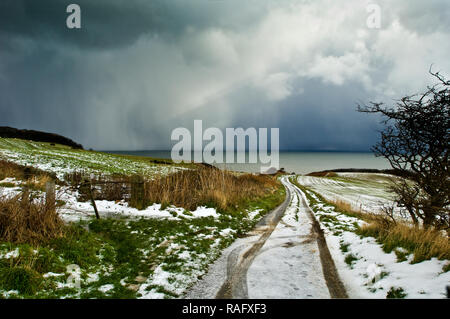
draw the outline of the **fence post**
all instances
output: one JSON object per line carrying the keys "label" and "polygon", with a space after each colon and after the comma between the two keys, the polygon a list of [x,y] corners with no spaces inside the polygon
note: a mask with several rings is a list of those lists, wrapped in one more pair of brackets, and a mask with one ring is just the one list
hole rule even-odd
{"label": "fence post", "polygon": [[89,194],[91,201],[92,206],[93,206],[96,217],[96,219],[100,219],[100,217],[97,208],[94,198],[92,189],[92,185],[90,181],[89,182],[88,187]]}
{"label": "fence post", "polygon": [[92,184],[90,180],[86,178],[83,178],[79,187],[81,188],[88,193],[89,198],[94,209],[95,214],[97,219],[101,219],[100,218],[94,198],[92,188]]}
{"label": "fence post", "polygon": [[29,180],[33,175],[31,171],[31,168],[27,166],[28,167],[25,167],[23,172],[24,174],[24,178],[25,180]]}
{"label": "fence post", "polygon": [[130,205],[140,210],[144,209],[145,207],[144,202],[145,202],[144,198],[145,194],[144,187],[144,180],[141,176],[137,175],[133,177],[132,176],[131,188],[131,192]]}
{"label": "fence post", "polygon": [[51,211],[55,211],[56,204],[55,203],[56,200],[55,195],[55,185],[54,181],[51,181],[46,183],[46,198],[45,196],[46,202],[46,207]]}

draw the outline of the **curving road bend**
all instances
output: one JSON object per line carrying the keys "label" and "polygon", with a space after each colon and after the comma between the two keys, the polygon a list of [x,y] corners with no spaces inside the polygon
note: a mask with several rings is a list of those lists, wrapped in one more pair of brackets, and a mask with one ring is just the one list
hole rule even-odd
{"label": "curving road bend", "polygon": [[313,298],[347,298],[344,287],[340,281],[329,252],[321,229],[308,205],[304,194],[285,176],[281,180],[287,191],[286,201],[264,218],[247,237],[238,239],[224,251],[222,255],[210,268],[208,274],[186,293],[186,298],[210,298],[243,299],[250,298],[254,299],[277,298],[283,299],[292,298],[296,299]]}

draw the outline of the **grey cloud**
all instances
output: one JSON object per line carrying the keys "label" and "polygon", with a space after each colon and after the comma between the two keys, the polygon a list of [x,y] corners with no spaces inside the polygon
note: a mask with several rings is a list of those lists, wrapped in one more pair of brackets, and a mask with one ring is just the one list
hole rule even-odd
{"label": "grey cloud", "polygon": [[400,21],[404,26],[420,34],[424,34],[434,32],[443,32],[447,33],[450,32],[450,7],[447,0],[432,0],[426,1],[414,0],[407,3],[393,4],[390,2],[385,2],[384,6],[388,9],[391,5],[393,11],[397,14]]}
{"label": "grey cloud", "polygon": [[[194,119],[204,119],[205,126],[226,127],[280,127],[281,147],[285,149],[326,149],[357,150],[368,149],[377,138],[377,119],[355,112],[355,103],[359,101],[380,100],[389,101],[404,94],[414,93],[428,83],[427,72],[430,64],[434,63],[441,69],[450,70],[450,63],[447,57],[450,45],[444,41],[450,34],[444,23],[436,23],[449,8],[443,1],[435,1],[426,8],[418,2],[399,1],[394,4],[382,2],[383,26],[382,30],[368,30],[365,25],[366,10],[359,0],[337,1],[265,0],[167,0],[153,1],[135,0],[57,1],[20,1],[4,0],[0,6],[0,125],[51,131],[69,136],[87,146],[102,149],[162,149],[171,147],[170,134],[175,127],[191,127]],[[69,30],[65,26],[65,6],[73,1],[82,7],[83,30]],[[441,44],[431,51],[426,48],[437,42]],[[401,28],[391,23],[399,19]]]}
{"label": "grey cloud", "polygon": [[[250,1],[242,5],[241,1],[235,0],[219,1],[211,0],[151,0],[94,0],[3,0],[0,4],[0,38],[15,36],[20,36],[52,42],[59,42],[68,45],[97,49],[107,49],[130,45],[141,36],[156,34],[166,37],[178,38],[188,26],[198,29],[214,26],[220,28],[241,29],[243,25],[261,17],[261,13],[265,10],[264,0],[258,2]],[[74,2],[81,6],[82,14],[82,30],[69,30],[66,26],[66,7]]]}

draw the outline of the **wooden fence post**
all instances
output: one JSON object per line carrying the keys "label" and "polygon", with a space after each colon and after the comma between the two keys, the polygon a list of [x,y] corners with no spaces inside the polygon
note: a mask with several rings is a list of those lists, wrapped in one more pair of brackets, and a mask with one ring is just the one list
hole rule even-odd
{"label": "wooden fence post", "polygon": [[95,214],[97,219],[101,219],[100,218],[95,201],[93,194],[92,188],[92,184],[90,180],[86,178],[83,178],[79,186],[81,192],[87,192],[87,196],[88,195],[92,205],[94,209]]}
{"label": "wooden fence post", "polygon": [[132,178],[131,187],[131,192],[130,205],[140,210],[145,208],[145,202],[144,179],[140,176],[137,175]]}
{"label": "wooden fence post", "polygon": [[27,166],[26,168],[25,166],[23,173],[24,171],[24,178],[25,180],[29,180],[33,175],[31,171],[31,168]]}
{"label": "wooden fence post", "polygon": [[46,198],[45,196],[46,202],[46,207],[51,211],[55,211],[56,203],[55,204],[56,199],[55,194],[55,183],[52,181],[46,183]]}
{"label": "wooden fence post", "polygon": [[88,186],[89,188],[89,193],[91,201],[91,203],[94,209],[95,214],[97,219],[101,219],[100,218],[97,208],[94,198],[92,189],[92,185],[90,181],[89,182]]}

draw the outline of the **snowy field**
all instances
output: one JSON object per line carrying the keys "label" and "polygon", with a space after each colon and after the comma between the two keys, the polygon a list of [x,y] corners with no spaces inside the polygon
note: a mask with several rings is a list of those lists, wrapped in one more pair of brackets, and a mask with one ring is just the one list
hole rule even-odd
{"label": "snowy field", "polygon": [[319,193],[328,201],[334,201],[341,200],[351,205],[353,209],[373,213],[380,213],[383,207],[393,205],[393,194],[389,191],[389,187],[397,177],[385,174],[353,173],[337,173],[337,177],[326,177],[298,176],[298,183]]}
{"label": "snowy field", "polygon": [[152,163],[151,159],[128,157],[92,151],[77,150],[61,145],[51,145],[47,143],[28,141],[18,139],[0,138],[0,159],[4,159],[25,166],[31,166],[49,172],[53,172],[61,181],[65,174],[77,171],[82,171],[88,173],[117,174],[131,175],[136,174],[142,174],[149,177],[169,174],[185,168],[181,165],[159,164]]}

